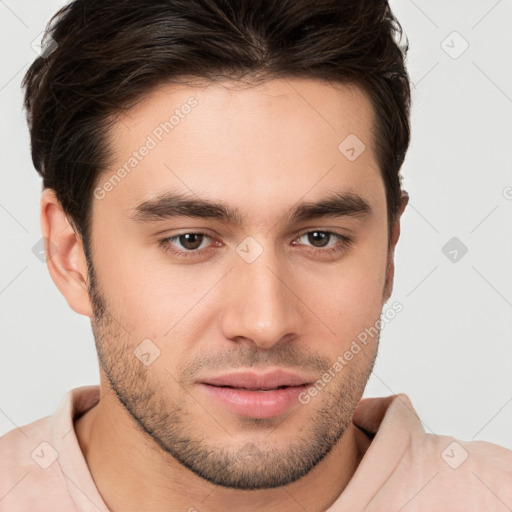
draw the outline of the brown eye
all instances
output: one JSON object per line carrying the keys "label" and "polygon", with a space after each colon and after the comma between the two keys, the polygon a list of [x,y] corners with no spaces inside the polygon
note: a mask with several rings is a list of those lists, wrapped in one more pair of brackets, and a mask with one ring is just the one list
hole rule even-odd
{"label": "brown eye", "polygon": [[313,231],[307,234],[308,238],[308,242],[309,242],[315,247],[322,247],[326,246],[331,236],[331,234],[327,232],[319,231]]}
{"label": "brown eye", "polygon": [[338,233],[326,230],[314,230],[302,234],[297,240],[299,243],[293,241],[293,245],[302,245],[309,249],[309,251],[315,255],[322,257],[331,257],[337,255],[344,254],[348,249],[352,243],[352,240],[346,236]]}
{"label": "brown eye", "polygon": [[179,235],[177,239],[180,244],[184,248],[188,250],[195,250],[200,247],[205,235],[198,233],[188,233]]}
{"label": "brown eye", "polygon": [[209,249],[207,246],[211,237],[203,233],[188,232],[169,237],[159,240],[159,245],[163,247],[167,252],[184,257],[191,256],[195,256]]}

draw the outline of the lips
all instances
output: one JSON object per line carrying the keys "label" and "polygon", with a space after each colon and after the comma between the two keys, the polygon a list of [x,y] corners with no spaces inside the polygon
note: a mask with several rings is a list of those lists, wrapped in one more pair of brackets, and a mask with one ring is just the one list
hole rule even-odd
{"label": "lips", "polygon": [[303,386],[309,384],[308,380],[298,375],[282,371],[273,371],[265,373],[239,372],[211,378],[201,381],[205,384],[220,387],[227,387],[241,389],[266,391],[281,388],[288,387]]}
{"label": "lips", "polygon": [[205,379],[198,383],[201,390],[215,400],[215,403],[235,414],[250,418],[270,418],[281,415],[299,405],[298,397],[311,383],[312,379],[281,370],[274,370],[267,372],[255,372],[241,371]]}

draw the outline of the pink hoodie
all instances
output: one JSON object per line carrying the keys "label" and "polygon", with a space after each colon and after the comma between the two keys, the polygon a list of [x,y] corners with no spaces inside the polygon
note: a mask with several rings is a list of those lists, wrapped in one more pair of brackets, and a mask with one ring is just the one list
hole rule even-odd
{"label": "pink hoodie", "polygon": [[[361,449],[365,454],[350,482],[328,512],[388,511],[499,512],[512,512],[512,451],[487,442],[461,442],[451,437],[426,434],[408,396],[402,394],[383,398],[372,398],[361,400],[352,421],[365,434],[358,437]],[[109,512],[95,485],[75,435],[73,420],[96,404],[99,399],[99,386],[84,386],[70,391],[65,395],[55,414],[11,431],[0,438],[0,512],[46,511],[50,512]]]}

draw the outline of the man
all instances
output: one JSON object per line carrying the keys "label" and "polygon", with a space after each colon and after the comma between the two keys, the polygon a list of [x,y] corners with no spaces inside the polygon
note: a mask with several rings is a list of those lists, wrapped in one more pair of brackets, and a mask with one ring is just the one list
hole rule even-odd
{"label": "man", "polygon": [[74,311],[90,317],[100,365],[100,385],[71,389],[54,415],[10,432],[1,438],[0,510],[158,511],[279,510],[506,510],[512,507],[512,452],[486,442],[465,443],[446,436],[426,435],[406,394],[360,401],[377,353],[382,310],[392,293],[395,249],[408,196],[401,188],[399,172],[409,144],[409,81],[404,65],[405,50],[395,39],[401,30],[386,3],[372,1],[163,1],[76,0],[57,13],[50,28],[46,52],[31,65],[24,82],[34,164],[42,176],[41,221],[51,277]]}

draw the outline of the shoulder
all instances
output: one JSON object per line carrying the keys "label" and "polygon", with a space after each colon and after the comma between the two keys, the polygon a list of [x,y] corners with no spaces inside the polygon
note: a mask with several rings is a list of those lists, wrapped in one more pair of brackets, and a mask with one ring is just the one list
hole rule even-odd
{"label": "shoulder", "polygon": [[[73,412],[80,403],[77,397],[84,401],[83,394],[74,390],[65,395],[57,411],[53,414],[12,430],[0,437],[0,512],[16,510],[18,512],[28,512],[33,510],[59,512],[78,510],[76,496],[71,496],[68,480],[78,481],[74,469],[80,461],[78,452],[70,452],[70,447],[79,450],[73,431]],[[63,463],[68,470],[63,471]]]}
{"label": "shoulder", "polygon": [[[356,424],[363,427],[373,440],[361,465],[361,476],[372,475],[377,482],[370,491],[372,510],[426,511],[439,510],[462,511],[512,511],[512,450],[486,441],[462,441],[452,436],[427,433],[408,396],[403,393],[392,397],[367,399],[360,403],[355,416]],[[367,483],[359,482],[357,489],[364,489]]]}
{"label": "shoulder", "polygon": [[51,444],[51,417],[45,417],[23,426],[11,430],[0,438],[0,498],[0,510],[23,510],[27,507],[37,509],[40,504],[41,491],[54,486],[61,477],[57,462],[58,454]]}
{"label": "shoulder", "polygon": [[425,434],[421,437],[411,437],[409,449],[392,477],[397,486],[400,479],[407,482],[407,489],[402,488],[402,503],[409,503],[404,510],[434,510],[440,507],[454,511],[510,510],[512,506],[512,451],[500,446],[485,441],[462,441],[450,436],[440,436],[433,434]]}
{"label": "shoulder", "polygon": [[507,487],[507,494],[512,498],[512,451],[504,447],[485,441],[465,441],[449,436],[430,434],[425,434],[424,439],[420,441],[415,449],[417,456],[421,458],[423,453],[432,465],[438,467],[440,472],[447,475],[446,479],[453,483],[459,480],[470,481],[478,488],[477,482],[495,484],[496,488]]}
{"label": "shoulder", "polygon": [[[432,433],[426,433],[423,429],[411,428],[411,434],[401,460],[391,478],[389,483],[402,491],[402,504],[409,503],[403,510],[436,510],[440,507],[454,511],[512,510],[512,451],[504,447],[485,441],[464,441],[448,435],[439,435]],[[400,481],[408,483],[405,488]]]}
{"label": "shoulder", "polygon": [[51,415],[37,420],[24,426],[15,428],[0,437],[0,449],[2,456],[0,462],[0,471],[4,472],[13,467],[28,468],[32,467],[37,461],[37,449],[40,444],[50,440],[51,434]]}

